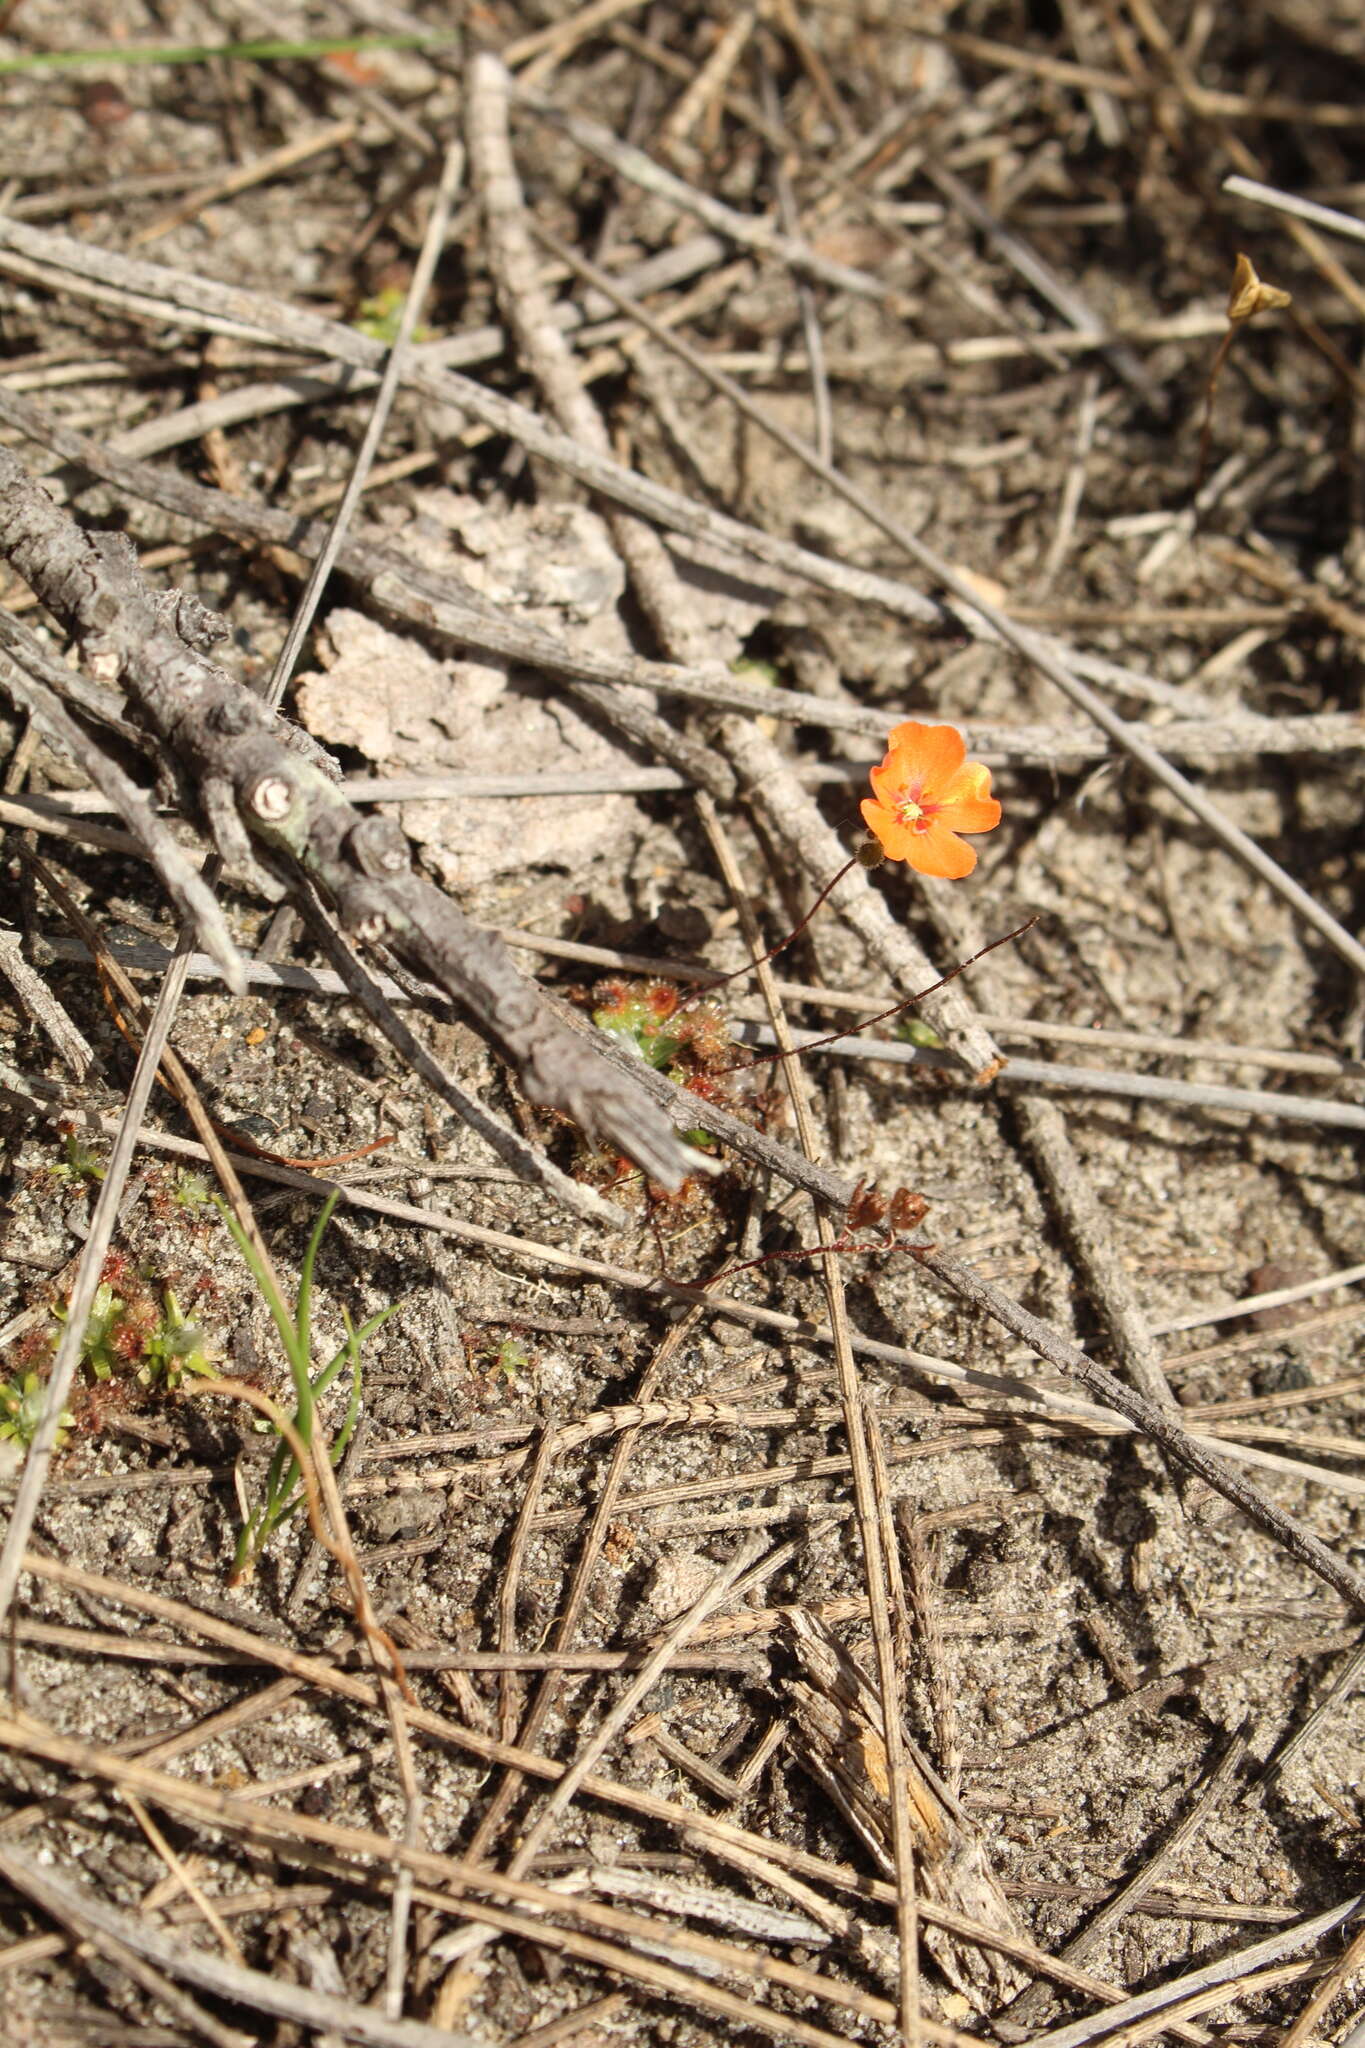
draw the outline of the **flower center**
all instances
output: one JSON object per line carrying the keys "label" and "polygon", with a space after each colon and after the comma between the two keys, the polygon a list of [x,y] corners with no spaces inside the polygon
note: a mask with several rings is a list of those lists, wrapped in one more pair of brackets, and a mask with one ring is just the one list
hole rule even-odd
{"label": "flower center", "polygon": [[924,792],[914,796],[907,794],[899,798],[894,805],[894,811],[898,820],[903,826],[921,831],[927,829],[934,815],[940,807],[925,798]]}

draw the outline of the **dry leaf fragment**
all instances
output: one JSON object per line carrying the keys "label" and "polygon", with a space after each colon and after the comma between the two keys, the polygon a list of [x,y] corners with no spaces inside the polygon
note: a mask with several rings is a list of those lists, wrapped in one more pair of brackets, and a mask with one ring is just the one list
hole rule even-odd
{"label": "dry leaf fragment", "polygon": [[1227,318],[1234,323],[1244,323],[1262,312],[1282,310],[1291,304],[1291,295],[1284,290],[1268,285],[1260,279],[1250,259],[1243,253],[1238,252],[1227,310]]}
{"label": "dry leaf fragment", "polygon": [[[797,1611],[787,1618],[787,1634],[803,1675],[786,1683],[792,1707],[792,1747],[802,1766],[829,1797],[887,1875],[893,1875],[888,1771],[880,1701],[876,1692],[828,1626],[809,1613]],[[910,1819],[919,1854],[918,1879],[925,1897],[1009,1936],[1027,1938],[994,1874],[985,1843],[917,1746],[903,1733]],[[924,1927],[924,1944],[947,1979],[977,2012],[988,2012],[1016,1995],[1030,1981],[1004,1954],[957,1939],[936,1927]]]}

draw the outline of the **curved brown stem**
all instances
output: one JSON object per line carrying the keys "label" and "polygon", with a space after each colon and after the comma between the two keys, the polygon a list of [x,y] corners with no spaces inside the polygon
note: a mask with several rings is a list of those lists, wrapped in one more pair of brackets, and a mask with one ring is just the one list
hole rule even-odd
{"label": "curved brown stem", "polygon": [[860,855],[854,854],[823,887],[803,916],[782,941],[762,955],[752,959],[742,967],[700,988],[680,1008],[686,1010],[702,999],[775,958],[789,947],[806,928],[815,914],[836,886],[854,866],[860,864]]}
{"label": "curved brown stem", "polygon": [[771,1064],[801,1055],[858,1034],[874,1025],[887,1021],[944,987],[977,961],[997,948],[1022,936],[1040,920],[1036,914],[1019,926],[984,946],[931,985],[857,1025],[808,1041],[788,1051],[768,1050],[716,1071],[723,1074],[762,1064]]}

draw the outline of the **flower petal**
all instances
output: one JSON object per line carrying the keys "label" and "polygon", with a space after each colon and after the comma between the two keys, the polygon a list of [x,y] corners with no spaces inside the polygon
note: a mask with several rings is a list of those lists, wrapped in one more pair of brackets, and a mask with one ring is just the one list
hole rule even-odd
{"label": "flower petal", "polygon": [[915,837],[885,805],[870,799],[863,799],[860,809],[865,822],[880,843],[886,856],[893,860],[905,860],[909,858],[908,848]]}
{"label": "flower petal", "polygon": [[983,799],[991,797],[991,771],[983,763],[975,761],[965,761],[957,773],[938,793],[939,800],[946,803],[960,799]]}
{"label": "flower petal", "polygon": [[870,770],[870,782],[876,796],[885,804],[889,804],[905,791],[907,784],[907,775],[905,767],[899,756],[889,751],[882,763]]}
{"label": "flower petal", "polygon": [[909,843],[906,853],[890,857],[905,859],[910,866],[923,875],[952,880],[961,879],[972,872],[978,862],[975,850],[937,818],[923,832],[906,835]]}
{"label": "flower petal", "polygon": [[887,766],[893,756],[921,781],[926,791],[936,800],[941,800],[940,794],[962,768],[966,752],[965,739],[955,727],[948,725],[926,725],[911,721],[897,726],[889,736]]}
{"label": "flower petal", "polygon": [[952,798],[944,804],[938,814],[939,821],[955,832],[986,832],[994,829],[1000,822],[1002,813],[999,801],[988,797]]}
{"label": "flower petal", "polygon": [[983,763],[967,761],[950,784],[940,794],[940,820],[954,831],[982,832],[994,829],[1001,820],[1001,805],[990,795],[991,772]]}

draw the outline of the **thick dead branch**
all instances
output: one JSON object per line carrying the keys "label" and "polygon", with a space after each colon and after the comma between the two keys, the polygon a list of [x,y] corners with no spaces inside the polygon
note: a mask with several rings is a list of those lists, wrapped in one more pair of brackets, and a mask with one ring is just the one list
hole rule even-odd
{"label": "thick dead branch", "polygon": [[544,1154],[494,1116],[452,1076],[391,1005],[372,974],[336,928],[312,889],[299,888],[294,899],[309,929],[341,977],[353,1000],[379,1027],[403,1059],[522,1180],[545,1187],[564,1207],[588,1220],[621,1228],[621,1214],[593,1189],[560,1172]]}
{"label": "thick dead branch", "polygon": [[[999,631],[966,605],[943,605],[903,581],[810,550],[728,516],[587,449],[505,396],[446,369],[414,350],[406,362],[404,384],[438,403],[452,405],[599,492],[665,528],[732,549],[744,563],[759,561],[853,600],[882,607],[890,616],[965,629],[977,638],[1000,639]],[[172,306],[179,321],[211,331],[231,331],[317,351],[326,360],[368,372],[383,369],[387,348],[351,327],[244,288],[186,274],[0,217],[0,269],[59,291],[100,299],[104,279],[116,279],[120,284],[119,308],[161,330]],[[1147,701],[1173,703],[1173,687],[1101,656],[1034,635],[1034,641],[1065,660],[1071,672]],[[13,394],[5,393],[4,409],[17,405]]]}
{"label": "thick dead branch", "polygon": [[[272,716],[254,694],[189,643],[142,581],[126,542],[85,532],[32,480],[12,454],[0,449],[0,551],[71,634],[95,680],[119,685],[167,750],[217,840],[230,819],[228,857],[241,859],[241,842],[277,876],[305,876],[322,890],[348,934],[368,944],[381,943],[459,1002],[481,1033],[515,1069],[531,1101],[561,1110],[594,1136],[612,1142],[663,1185],[676,1188],[698,1160],[630,1076],[603,1059],[592,1040],[564,1030],[516,968],[501,941],[471,923],[440,891],[413,873],[407,841],[392,822],[356,812],[321,764],[315,744]],[[218,953],[218,933],[200,923],[206,946]]]}
{"label": "thick dead branch", "polygon": [[73,758],[117,811],[157,872],[181,915],[190,918],[233,992],[243,994],[247,985],[245,967],[214,896],[156,813],[146,795],[68,712],[61,700],[71,684],[81,682],[56,662],[38,640],[8,614],[0,613],[0,692]]}

